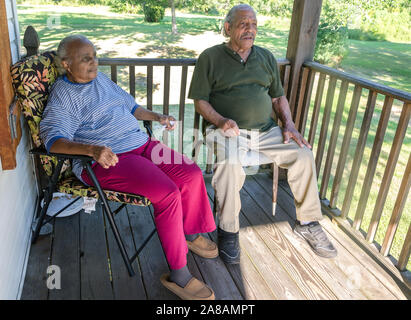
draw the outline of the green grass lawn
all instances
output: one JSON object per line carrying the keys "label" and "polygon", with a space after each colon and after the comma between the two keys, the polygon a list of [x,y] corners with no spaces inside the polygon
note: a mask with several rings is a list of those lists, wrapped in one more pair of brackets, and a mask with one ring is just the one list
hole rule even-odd
{"label": "green grass lawn", "polygon": [[411,92],[411,43],[395,43],[384,41],[367,41],[349,40],[349,53],[343,60],[341,64],[341,69],[346,72],[356,74],[363,78],[367,78],[391,87],[409,92]]}
{"label": "green grass lawn", "polygon": [[[64,36],[75,33],[82,33],[97,45],[99,57],[125,57],[194,58],[206,48],[224,41],[223,37],[218,33],[219,17],[177,13],[178,35],[171,35],[171,19],[169,15],[160,23],[144,23],[142,15],[130,15],[113,13],[101,7],[85,8],[63,8],[55,6],[29,6],[19,5],[18,12],[22,40],[26,26],[31,25],[38,31],[41,42],[41,50],[56,49],[58,43]],[[342,70],[401,90],[411,92],[411,43],[378,42],[350,40],[349,53],[340,66]],[[286,53],[290,20],[275,18],[261,17],[256,44],[267,48],[272,51],[277,58],[284,58]],[[362,227],[367,230],[369,221],[384,171],[397,125],[401,104],[395,103],[380,158]],[[411,148],[411,136],[408,130],[395,173],[376,239],[381,243],[393,208]],[[367,94],[364,89],[362,99],[356,122],[341,191],[344,192],[348,182],[349,172],[354,155],[366,102]],[[391,253],[394,257],[398,257],[408,227],[411,222],[411,201],[407,201]],[[359,176],[359,182],[364,179],[367,163],[370,155],[383,101],[379,97]],[[162,97],[162,69],[154,70],[154,103],[156,111],[161,111]],[[136,68],[136,97],[138,102],[145,106],[146,72]],[[344,124],[347,119],[351,101],[352,87],[347,97],[332,173],[335,169],[344,132]],[[179,89],[170,89],[170,112],[177,118],[178,113]],[[187,129],[193,126],[194,109],[191,100],[187,100],[185,119]],[[128,69],[119,69],[119,85],[128,91]],[[349,217],[353,218],[361,190],[361,183],[357,184]],[[191,155],[191,135],[184,137],[184,153]],[[179,73],[172,68],[171,83],[179,83]],[[203,149],[199,160],[201,167],[205,165],[205,154]],[[339,196],[338,208],[342,206],[343,196]],[[334,111],[338,98],[338,86],[334,102]],[[59,24],[48,25],[48,21],[55,22],[59,20]],[[331,133],[332,117],[330,123],[328,138]],[[109,68],[101,69],[109,75]],[[193,71],[190,67],[188,82]],[[317,130],[316,146],[318,142],[319,129]],[[318,179],[321,183],[322,172]],[[332,176],[328,194],[332,185]],[[411,269],[411,261],[407,268]],[[323,105],[326,92],[324,91]]]}

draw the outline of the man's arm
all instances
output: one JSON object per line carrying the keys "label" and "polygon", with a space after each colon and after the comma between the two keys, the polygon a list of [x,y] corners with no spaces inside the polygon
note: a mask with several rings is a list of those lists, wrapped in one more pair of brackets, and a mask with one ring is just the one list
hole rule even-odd
{"label": "man's arm", "polygon": [[274,111],[283,124],[283,128],[282,132],[283,132],[284,143],[289,143],[290,138],[296,141],[300,147],[306,146],[311,149],[311,146],[297,130],[294,123],[292,119],[290,108],[286,96],[282,96],[277,98],[272,98],[272,106]]}
{"label": "man's arm", "polygon": [[231,129],[233,135],[237,136],[240,134],[238,126],[234,120],[226,118],[219,114],[211,105],[208,101],[202,100],[198,100],[194,100],[195,109],[204,119],[213,124],[218,128],[219,128],[225,132]]}
{"label": "man's arm", "polygon": [[159,124],[165,125],[167,130],[171,130],[174,129],[174,123],[171,124],[170,121],[176,121],[174,117],[172,116],[160,114],[146,109],[140,106],[139,105],[134,112],[134,117],[138,120],[142,120],[157,121],[161,123]]}

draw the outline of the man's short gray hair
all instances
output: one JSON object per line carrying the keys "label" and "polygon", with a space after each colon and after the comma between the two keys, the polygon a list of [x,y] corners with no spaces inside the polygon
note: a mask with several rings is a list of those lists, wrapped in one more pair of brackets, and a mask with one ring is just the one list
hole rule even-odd
{"label": "man's short gray hair", "polygon": [[58,46],[56,60],[56,64],[58,68],[59,74],[65,74],[66,72],[61,63],[63,60],[67,59],[68,55],[67,51],[69,44],[75,41],[79,40],[85,42],[91,42],[88,38],[82,35],[71,35],[66,37],[62,40],[61,41]]}
{"label": "man's short gray hair", "polygon": [[[224,23],[228,22],[231,27],[233,23],[237,12],[239,11],[243,11],[248,10],[253,11],[254,14],[257,15],[256,12],[250,5],[246,4],[240,4],[236,5],[230,9],[225,18]],[[225,37],[229,37],[229,36],[226,32],[225,28],[223,28],[223,34]]]}

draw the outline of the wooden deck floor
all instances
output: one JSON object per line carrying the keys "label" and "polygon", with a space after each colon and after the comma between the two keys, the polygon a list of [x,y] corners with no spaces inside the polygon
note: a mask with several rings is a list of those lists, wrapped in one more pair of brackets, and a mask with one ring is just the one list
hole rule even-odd
{"label": "wooden deck floor", "polygon": [[[227,266],[219,259],[208,260],[188,253],[188,265],[193,274],[207,283],[214,289],[217,299],[328,299],[409,299],[409,290],[400,287],[385,271],[334,224],[325,216],[321,223],[339,252],[335,259],[326,259],[316,256],[305,242],[292,233],[295,216],[295,208],[289,187],[285,181],[280,181],[276,217],[271,216],[271,180],[267,174],[259,174],[248,178],[241,193],[242,201],[240,241],[242,250],[241,265]],[[100,208],[92,214],[81,212],[73,216],[57,219],[52,236],[42,237],[31,249],[23,291],[21,299],[49,300],[60,299],[179,299],[162,286],[159,280],[161,274],[166,273],[169,269],[157,235],[152,238],[133,265],[137,274],[130,279],[126,270],[110,230],[105,228],[105,221]],[[154,226],[150,208],[129,206],[115,218],[125,239],[128,252],[134,250]],[[48,265],[58,265],[61,270],[61,289],[48,290],[46,284]],[[214,192],[206,178],[210,199]],[[210,237],[215,240],[215,232]]]}

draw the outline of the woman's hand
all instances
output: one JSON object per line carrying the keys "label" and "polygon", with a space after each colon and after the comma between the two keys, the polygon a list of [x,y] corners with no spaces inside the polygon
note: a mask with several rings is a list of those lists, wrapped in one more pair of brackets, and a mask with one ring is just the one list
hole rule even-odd
{"label": "woman's hand", "polygon": [[173,116],[168,115],[164,115],[160,114],[158,118],[158,123],[159,121],[161,125],[165,126],[165,129],[168,130],[172,130],[175,128],[175,124],[176,120]]}
{"label": "woman's hand", "polygon": [[116,154],[112,152],[111,148],[103,146],[98,146],[94,145],[93,144],[91,153],[94,160],[98,162],[103,168],[107,169],[111,166],[115,166],[118,162],[119,160]]}

